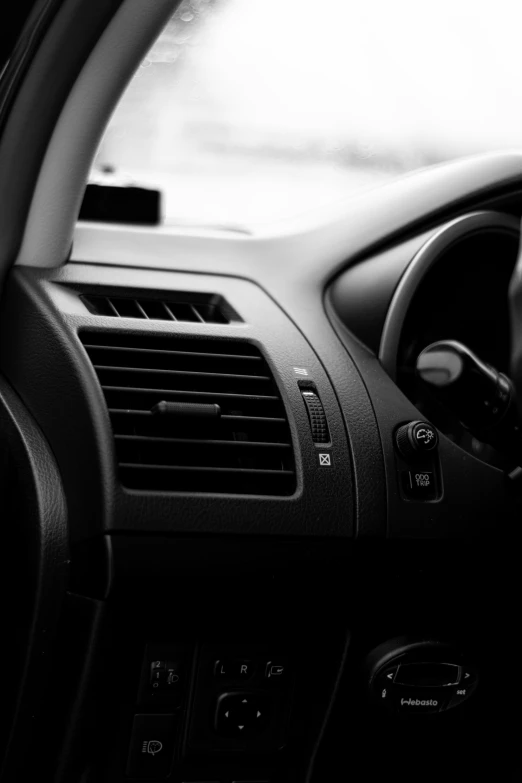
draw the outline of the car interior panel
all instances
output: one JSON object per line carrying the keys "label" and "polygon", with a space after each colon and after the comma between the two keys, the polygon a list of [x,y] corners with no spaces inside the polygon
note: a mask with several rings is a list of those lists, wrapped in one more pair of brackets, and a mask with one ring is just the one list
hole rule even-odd
{"label": "car interior panel", "polygon": [[[0,37],[5,69],[0,62],[0,515],[2,522],[4,729],[0,737],[0,781],[71,783],[325,783],[329,781],[516,781],[522,772],[520,702],[522,685],[514,670],[519,642],[522,475],[521,291],[522,149],[486,151],[428,165],[316,210],[254,226],[172,224],[164,215],[165,193],[148,182],[118,182],[108,166],[96,182],[89,179],[90,166],[110,137],[111,118],[135,72],[152,70],[139,66],[164,28],[180,59],[183,40],[175,24],[194,24],[207,13],[232,19],[243,0],[193,2],[126,0],[40,0],[20,6],[20,16]],[[208,161],[196,171],[216,202]]]}

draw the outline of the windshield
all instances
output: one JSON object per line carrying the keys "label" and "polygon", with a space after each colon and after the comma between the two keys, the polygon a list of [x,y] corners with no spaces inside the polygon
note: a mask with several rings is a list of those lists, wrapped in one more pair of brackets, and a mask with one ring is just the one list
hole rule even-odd
{"label": "windshield", "polygon": [[522,146],[522,91],[519,54],[522,25],[522,5],[511,0],[441,0],[429,4],[411,0],[367,0],[363,3],[331,0],[184,0],[140,66],[115,112],[94,161],[93,179],[156,186],[164,193],[165,224],[246,227],[290,217],[335,202],[407,171],[472,153]]}

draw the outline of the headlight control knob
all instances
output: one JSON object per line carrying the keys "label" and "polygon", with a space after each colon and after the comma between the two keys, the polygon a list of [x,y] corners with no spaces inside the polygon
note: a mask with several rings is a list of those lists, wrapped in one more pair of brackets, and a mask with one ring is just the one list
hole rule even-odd
{"label": "headlight control knob", "polygon": [[427,454],[436,450],[438,443],[438,434],[436,429],[430,424],[424,421],[413,421],[400,427],[396,434],[396,444],[399,451],[403,457],[407,460]]}

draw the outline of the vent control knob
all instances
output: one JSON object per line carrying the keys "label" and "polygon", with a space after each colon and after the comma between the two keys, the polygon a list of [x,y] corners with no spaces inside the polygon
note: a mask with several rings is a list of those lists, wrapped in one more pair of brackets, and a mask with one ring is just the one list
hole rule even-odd
{"label": "vent control knob", "polygon": [[424,421],[413,421],[400,427],[396,434],[396,444],[399,451],[404,458],[408,460],[420,455],[432,452],[437,448],[438,442],[438,434],[436,429],[430,424]]}
{"label": "vent control knob", "polygon": [[323,406],[319,397],[315,392],[308,390],[303,390],[302,394],[307,410],[310,423],[312,438],[315,443],[322,444],[330,442],[330,438],[326,416]]}

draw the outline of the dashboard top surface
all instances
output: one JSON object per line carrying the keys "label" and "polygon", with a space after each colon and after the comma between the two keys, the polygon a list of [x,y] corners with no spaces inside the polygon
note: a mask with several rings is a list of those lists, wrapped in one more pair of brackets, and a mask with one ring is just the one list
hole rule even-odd
{"label": "dashboard top surface", "polygon": [[[522,154],[499,153],[472,157],[416,172],[342,202],[332,208],[305,215],[299,219],[269,225],[263,232],[250,236],[175,230],[164,227],[153,229],[79,222],[76,227],[70,261],[85,262],[241,276],[255,280],[268,288],[276,288],[283,294],[289,283],[299,286],[300,292],[321,288],[348,263],[374,252],[386,244],[396,243],[467,212],[483,207],[495,208],[496,204],[518,204],[522,183]],[[19,258],[17,263],[40,266],[56,266],[56,256],[50,258],[43,247],[39,259]]]}

